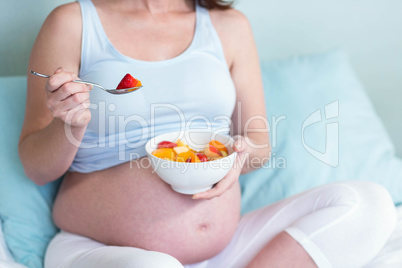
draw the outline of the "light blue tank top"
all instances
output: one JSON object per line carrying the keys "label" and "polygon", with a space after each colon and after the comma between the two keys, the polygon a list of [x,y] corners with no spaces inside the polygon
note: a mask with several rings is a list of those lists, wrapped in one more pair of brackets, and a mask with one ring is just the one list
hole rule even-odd
{"label": "light blue tank top", "polygon": [[117,51],[106,36],[94,5],[90,0],[80,0],[83,23],[81,66],[79,75],[81,79],[98,83],[108,88],[115,88],[125,74],[129,73],[141,80],[144,87],[133,93],[122,95],[113,95],[96,88],[90,92],[91,112],[91,119],[74,160],[69,170],[86,173],[104,169],[146,156],[145,145],[148,140],[155,136],[168,132],[189,129],[208,129],[223,134],[228,134],[236,99],[235,88],[225,59],[221,42],[211,22],[207,9],[196,6],[196,23],[195,32],[191,45],[180,55],[170,59],[161,61],[141,61],[126,56]]}

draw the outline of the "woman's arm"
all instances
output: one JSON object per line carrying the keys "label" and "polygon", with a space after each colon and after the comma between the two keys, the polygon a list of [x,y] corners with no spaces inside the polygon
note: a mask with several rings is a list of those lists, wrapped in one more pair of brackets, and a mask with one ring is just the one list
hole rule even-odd
{"label": "woman's arm", "polygon": [[251,28],[247,19],[243,14],[238,11],[232,9],[225,11],[214,11],[210,12],[212,21],[222,42],[226,59],[228,63],[235,86],[237,95],[235,108],[232,118],[232,134],[237,140],[233,149],[239,153],[235,166],[224,179],[219,182],[216,186],[207,192],[195,195],[194,198],[202,198],[208,199],[218,196],[228,189],[238,178],[240,174],[249,172],[260,167],[269,159],[270,151],[270,146],[268,132],[268,124],[265,107],[262,81],[258,56]]}
{"label": "woman's arm", "polygon": [[244,144],[241,144],[242,153],[247,156],[241,172],[246,173],[261,167],[269,159],[270,147],[268,132],[268,122],[266,117],[266,113],[262,81],[258,55],[251,28],[246,17],[238,11],[239,21],[236,34],[240,36],[239,41],[233,43],[236,47],[236,52],[233,51],[233,62],[231,66],[231,73],[236,89],[237,97],[235,109],[232,118],[234,136],[239,135],[245,138],[239,140]]}
{"label": "woman's arm", "polygon": [[46,74],[54,74],[48,79],[41,78],[28,74],[28,82],[25,118],[19,142],[19,153],[25,172],[35,183],[42,185],[57,179],[66,172],[75,157],[78,147],[70,142],[65,133],[65,124],[71,127],[71,132],[76,140],[81,141],[90,118],[90,114],[88,108],[89,88],[84,85],[69,82],[75,79],[79,69],[81,44],[81,17],[78,3],[73,3],[56,8],[48,17],[42,27],[32,50],[28,68]]}

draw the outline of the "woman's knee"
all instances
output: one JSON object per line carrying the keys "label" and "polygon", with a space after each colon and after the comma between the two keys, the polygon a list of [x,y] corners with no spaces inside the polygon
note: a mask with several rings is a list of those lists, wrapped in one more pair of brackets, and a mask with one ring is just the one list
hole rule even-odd
{"label": "woman's knee", "polygon": [[[349,189],[345,195],[344,200],[339,202],[342,205],[348,203],[353,222],[357,229],[359,229],[365,232],[370,232],[370,237],[378,242],[378,244],[385,243],[394,229],[397,221],[397,213],[392,199],[388,191],[384,187],[377,183],[366,181],[352,181],[341,183],[346,189]],[[348,200],[353,200],[353,202],[348,202]]]}
{"label": "woman's knee", "polygon": [[397,218],[396,210],[392,199],[388,191],[384,187],[377,183],[366,181],[350,181],[346,182],[341,182],[330,185],[330,191],[325,191],[328,199],[327,206],[332,207],[345,207],[345,212],[351,213],[353,219],[354,225],[361,226],[370,226],[379,237],[382,236],[386,239],[391,234],[396,224]]}
{"label": "woman's knee", "polygon": [[[325,254],[330,262],[336,267],[361,267],[377,254],[389,238],[395,227],[397,217],[396,210],[391,197],[387,190],[377,183],[362,181],[339,182],[323,188],[322,196],[326,197],[325,202],[327,210],[322,210],[319,215],[323,216],[325,211],[329,211],[325,216],[326,224],[322,226],[316,231],[312,233],[308,233],[310,238]],[[343,243],[346,236],[348,239],[348,244]]]}
{"label": "woman's knee", "polygon": [[369,211],[372,217],[373,221],[377,221],[383,229],[393,230],[397,221],[397,216],[396,209],[391,196],[387,189],[381,185],[377,183],[365,181],[356,181],[355,184],[358,190],[361,197],[361,206]]}

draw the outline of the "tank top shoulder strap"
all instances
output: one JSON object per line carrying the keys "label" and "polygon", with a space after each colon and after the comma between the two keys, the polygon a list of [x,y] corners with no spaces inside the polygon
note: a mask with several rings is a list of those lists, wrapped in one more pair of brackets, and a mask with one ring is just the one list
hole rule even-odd
{"label": "tank top shoulder strap", "polygon": [[107,37],[106,37],[100,20],[95,7],[91,1],[92,0],[78,0],[81,8],[81,13],[83,26],[82,33],[81,56],[81,68],[80,73],[85,72],[87,67],[91,66],[91,62],[96,59],[91,57],[104,54],[107,49]]}
{"label": "tank top shoulder strap", "polygon": [[198,5],[197,4],[196,9],[197,14],[196,31],[199,31],[199,36],[197,42],[201,49],[202,48],[208,50],[208,53],[212,54],[220,61],[226,66],[227,66],[226,58],[225,57],[222,43],[218,34],[211,20],[209,10]]}

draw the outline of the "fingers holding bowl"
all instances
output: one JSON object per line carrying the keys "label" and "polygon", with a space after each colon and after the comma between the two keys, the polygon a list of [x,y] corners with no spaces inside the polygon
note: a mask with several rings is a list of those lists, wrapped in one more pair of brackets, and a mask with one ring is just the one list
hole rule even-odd
{"label": "fingers holding bowl", "polygon": [[215,197],[219,197],[220,196],[229,189],[230,189],[235,182],[237,182],[239,176],[238,172],[232,168],[232,170],[221,180],[213,187],[209,190],[205,192],[194,194],[191,199],[204,199],[209,200]]}
{"label": "fingers holding bowl", "polygon": [[209,190],[205,192],[195,194],[191,197],[194,199],[206,199],[208,200],[217,197],[221,196],[224,192],[231,188],[238,180],[241,174],[244,161],[246,156],[246,152],[247,146],[246,146],[244,137],[240,138],[241,141],[237,140],[233,146],[233,151],[238,153],[237,154],[234,164],[228,174],[213,187]]}

